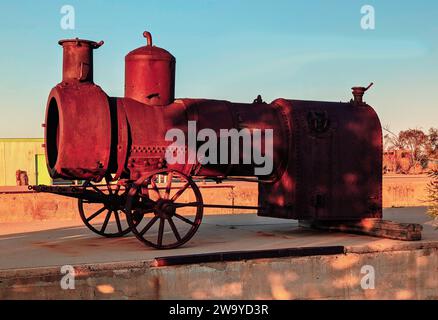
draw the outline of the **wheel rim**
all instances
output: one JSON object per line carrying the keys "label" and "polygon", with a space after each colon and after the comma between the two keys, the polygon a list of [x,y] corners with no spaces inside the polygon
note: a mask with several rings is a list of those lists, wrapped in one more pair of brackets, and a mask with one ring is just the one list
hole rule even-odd
{"label": "wheel rim", "polygon": [[[181,246],[190,240],[194,235],[198,229],[201,223],[203,214],[203,203],[202,196],[195,182],[188,176],[176,170],[165,170],[156,172],[145,178],[140,179],[129,193],[127,199],[127,212],[135,212],[136,208],[143,207],[140,210],[144,216],[142,222],[135,224],[135,220],[132,215],[128,215],[127,219],[135,236],[146,245],[159,249],[173,249]],[[158,175],[167,175],[168,179],[164,187],[158,187],[156,180]]]}
{"label": "wheel rim", "polygon": [[[96,185],[88,181],[84,183],[83,187],[105,196],[107,200],[103,203],[94,203],[83,199],[79,199],[78,204],[79,211],[81,218],[84,223],[90,230],[99,235],[110,238],[115,237],[121,237],[127,234],[132,230],[126,218],[124,207],[127,195],[127,190],[125,186],[110,184],[108,179],[105,179],[106,184]],[[133,223],[139,223],[138,218],[133,220]]]}

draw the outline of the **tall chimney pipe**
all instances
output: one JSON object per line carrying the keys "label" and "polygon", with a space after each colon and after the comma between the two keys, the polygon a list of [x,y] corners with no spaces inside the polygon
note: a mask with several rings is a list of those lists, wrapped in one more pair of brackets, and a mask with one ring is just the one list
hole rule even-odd
{"label": "tall chimney pipe", "polygon": [[84,82],[93,83],[93,50],[98,48],[104,44],[104,41],[96,42],[87,40],[77,39],[68,39],[59,41],[59,43],[63,48],[63,77],[62,82],[65,83]]}

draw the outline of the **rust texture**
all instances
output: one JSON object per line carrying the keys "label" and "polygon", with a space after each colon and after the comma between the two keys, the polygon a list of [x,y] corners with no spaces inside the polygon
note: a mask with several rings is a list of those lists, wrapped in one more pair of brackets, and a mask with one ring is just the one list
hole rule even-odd
{"label": "rust texture", "polygon": [[[379,119],[373,108],[363,101],[363,95],[370,87],[353,87],[353,100],[346,102],[322,102],[279,98],[268,104],[259,96],[251,103],[236,103],[227,101],[206,99],[175,99],[175,58],[167,51],[153,45],[151,34],[145,31],[146,45],[132,51],[125,57],[125,97],[110,97],[93,82],[93,51],[104,43],[77,39],[59,41],[64,50],[62,82],[53,88],[48,98],[45,126],[45,140],[47,164],[52,177],[99,182],[106,178],[132,183],[159,170],[161,174],[178,172],[188,179],[195,177],[211,178],[220,181],[231,177],[255,177],[259,184],[259,215],[282,218],[306,220],[356,220],[382,217],[382,131]],[[222,129],[273,129],[273,173],[256,177],[254,173],[255,163],[241,164],[168,164],[165,158],[166,148],[172,143],[165,140],[166,131],[175,127],[189,135],[188,121],[196,121],[196,131],[209,127],[217,133]],[[262,136],[262,146],[266,140]]]}

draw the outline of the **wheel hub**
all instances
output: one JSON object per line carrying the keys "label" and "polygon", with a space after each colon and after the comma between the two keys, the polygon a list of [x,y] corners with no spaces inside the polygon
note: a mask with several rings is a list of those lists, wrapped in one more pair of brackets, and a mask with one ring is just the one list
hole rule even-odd
{"label": "wheel hub", "polygon": [[[141,177],[134,184],[133,192],[128,192],[126,204],[126,211],[131,212],[138,209],[146,214],[150,213],[154,215],[147,217],[148,221],[141,225],[135,224],[134,215],[128,215],[128,221],[134,234],[140,241],[149,246],[159,249],[173,249],[181,246],[191,239],[196,232],[202,219],[203,211],[203,202],[201,193],[191,177],[181,172],[171,169],[162,169]],[[186,190],[195,196],[195,202],[186,205],[177,201]],[[195,216],[195,220],[186,218],[185,216],[179,214],[178,209],[185,207],[193,207],[192,212]],[[156,179],[160,175],[167,175],[167,180],[165,188],[161,188],[157,186]],[[176,177],[183,185],[172,188],[172,182]],[[168,236],[164,237],[165,232],[173,234],[173,238]],[[172,189],[177,189],[171,197],[170,192]],[[153,198],[149,197],[151,193],[155,194]]]}
{"label": "wheel hub", "polygon": [[123,206],[122,203],[121,196],[117,195],[109,195],[108,198],[107,205],[110,210],[119,210],[124,207]]}
{"label": "wheel hub", "polygon": [[154,211],[155,215],[157,215],[161,218],[165,218],[166,219],[170,218],[174,216],[176,212],[176,208],[173,206],[173,202],[169,200],[161,199],[155,204]]}

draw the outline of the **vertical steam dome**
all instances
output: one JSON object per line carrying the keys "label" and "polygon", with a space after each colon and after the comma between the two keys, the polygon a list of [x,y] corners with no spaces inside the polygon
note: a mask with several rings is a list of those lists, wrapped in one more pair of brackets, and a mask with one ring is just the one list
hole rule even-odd
{"label": "vertical steam dome", "polygon": [[176,61],[174,56],[167,51],[161,48],[152,45],[152,35],[148,32],[144,32],[144,36],[147,40],[147,45],[131,51],[125,58],[125,97],[150,105],[162,106],[170,104],[174,101],[175,71],[175,65]]}

